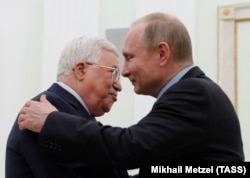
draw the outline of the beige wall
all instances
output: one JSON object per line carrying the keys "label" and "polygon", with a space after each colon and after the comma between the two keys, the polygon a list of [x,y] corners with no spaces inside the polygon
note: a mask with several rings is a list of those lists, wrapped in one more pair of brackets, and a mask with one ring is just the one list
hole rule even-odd
{"label": "beige wall", "polygon": [[213,80],[217,81],[217,26],[217,7],[221,5],[235,4],[242,3],[250,2],[250,0],[200,0],[196,0],[196,15],[197,13],[196,20],[196,43],[195,50],[196,52],[195,57],[196,55],[195,61],[197,65],[201,66],[204,70]]}

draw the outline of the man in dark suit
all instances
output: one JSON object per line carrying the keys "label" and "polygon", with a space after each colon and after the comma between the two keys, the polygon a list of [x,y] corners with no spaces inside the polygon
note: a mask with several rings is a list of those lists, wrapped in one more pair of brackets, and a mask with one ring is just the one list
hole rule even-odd
{"label": "man in dark suit", "polygon": [[[46,94],[48,100],[60,111],[75,115],[89,120],[96,123],[94,116],[100,116],[109,111],[115,101],[117,96],[117,92],[121,90],[121,86],[119,82],[119,71],[118,54],[114,46],[109,42],[103,39],[95,38],[80,37],[73,40],[68,44],[62,52],[58,67],[58,82],[53,84],[49,89],[32,99],[39,102],[41,94]],[[94,164],[88,164],[81,158],[64,155],[59,155],[56,153],[64,150],[59,144],[49,142],[45,143],[47,147],[54,151],[50,152],[42,149],[38,146],[38,134],[27,130],[21,133],[16,121],[10,133],[7,143],[6,158],[6,178],[97,178],[101,177],[120,178],[124,178],[128,176],[126,171],[115,169],[109,166]],[[62,130],[67,131],[68,128],[61,128]],[[62,142],[65,139],[61,138]],[[54,128],[58,127],[56,124]]]}
{"label": "man in dark suit", "polygon": [[[35,132],[40,132],[39,139],[40,145],[44,147],[45,143],[52,140],[63,147],[63,153],[74,157],[78,156],[92,162],[108,163],[126,168],[140,168],[139,177],[151,177],[149,165],[161,165],[165,166],[172,162],[179,164],[188,161],[198,163],[206,161],[244,161],[243,147],[239,122],[237,115],[232,104],[229,99],[219,86],[207,77],[199,67],[193,66],[193,62],[191,42],[188,32],[183,24],[176,18],[170,15],[161,13],[153,13],[139,19],[131,27],[126,37],[123,49],[123,54],[125,58],[125,62],[122,75],[129,78],[134,87],[135,93],[153,96],[157,99],[149,113],[136,124],[126,128],[122,128],[103,126],[85,119],[57,111],[53,106],[46,102],[36,102],[28,101],[21,111],[19,122],[20,129],[29,129]],[[57,123],[62,128],[67,126],[71,128],[66,133],[52,127]],[[67,149],[68,145],[73,145],[74,149]],[[67,138],[62,142],[61,137]],[[33,112],[34,108],[37,112]]]}

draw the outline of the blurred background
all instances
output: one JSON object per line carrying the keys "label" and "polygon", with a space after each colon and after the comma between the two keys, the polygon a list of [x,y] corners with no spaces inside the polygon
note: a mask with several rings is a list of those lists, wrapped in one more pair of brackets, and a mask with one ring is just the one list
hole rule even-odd
{"label": "blurred background", "polygon": [[[246,160],[250,162],[250,144],[248,140],[250,121],[247,113],[250,102],[248,91],[250,91],[250,81],[249,77],[250,55],[249,45],[250,41],[250,0],[127,0],[14,0],[0,0],[0,177],[4,177],[5,149],[7,138],[10,130],[22,105],[34,96],[49,87],[56,79],[57,65],[60,53],[65,44],[74,38],[83,35],[104,37],[109,39],[121,50],[124,36],[131,23],[136,19],[149,13],[158,11],[170,13],[178,17],[186,26],[192,38],[194,59],[195,64],[201,67],[209,77],[222,86],[229,95],[236,108],[240,118],[242,130]],[[135,96],[133,88],[127,79],[121,78],[123,89],[111,112],[98,119],[101,123],[117,126],[126,127],[138,122],[150,109],[155,100],[149,96]],[[228,42],[224,32],[228,29],[225,25],[229,22],[233,22],[234,31],[232,40]],[[238,60],[237,65],[227,66],[227,56]],[[235,19],[236,10],[243,11],[244,20]],[[220,18],[220,9],[225,7],[226,9],[221,12],[226,18]],[[224,44],[232,44],[230,49],[224,49]],[[226,78],[232,75],[235,78]],[[229,15],[225,12],[229,9]],[[227,85],[230,81],[233,85]],[[121,55],[120,60],[124,60]],[[235,52],[231,55],[230,51]]]}

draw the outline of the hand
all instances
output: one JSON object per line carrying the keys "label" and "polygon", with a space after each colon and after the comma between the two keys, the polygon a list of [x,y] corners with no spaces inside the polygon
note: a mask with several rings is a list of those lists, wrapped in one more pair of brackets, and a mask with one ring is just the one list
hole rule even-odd
{"label": "hand", "polygon": [[47,100],[45,95],[42,95],[40,98],[40,102],[38,101],[28,101],[23,107],[20,112],[18,119],[19,129],[22,130],[26,129],[30,130],[34,132],[40,133],[41,130],[44,124],[47,117],[51,112],[56,111],[58,110]]}

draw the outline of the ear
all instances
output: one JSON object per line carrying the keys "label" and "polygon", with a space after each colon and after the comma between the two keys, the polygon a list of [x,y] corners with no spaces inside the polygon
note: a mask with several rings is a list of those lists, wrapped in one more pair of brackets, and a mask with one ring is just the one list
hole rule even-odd
{"label": "ear", "polygon": [[78,80],[83,80],[85,78],[85,74],[86,64],[84,62],[80,61],[76,63],[75,66],[74,70],[74,74]]}
{"label": "ear", "polygon": [[169,45],[165,42],[160,42],[157,47],[158,53],[160,57],[160,64],[161,66],[165,65],[168,61],[169,60],[171,51]]}

